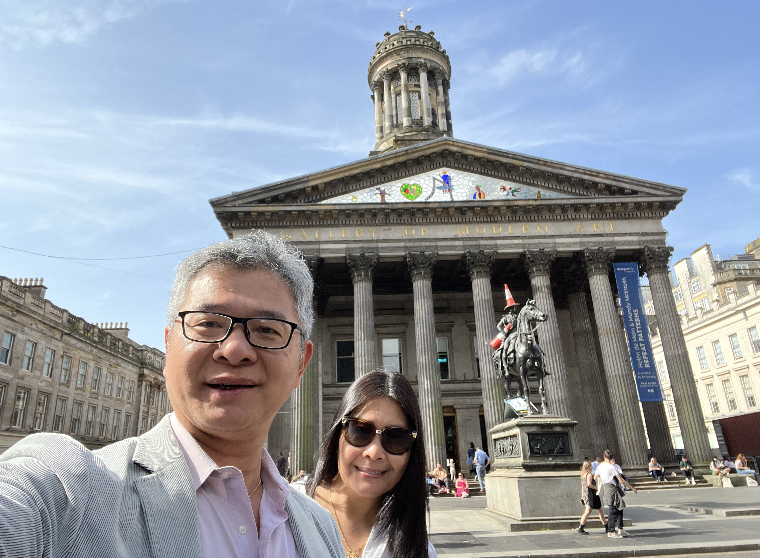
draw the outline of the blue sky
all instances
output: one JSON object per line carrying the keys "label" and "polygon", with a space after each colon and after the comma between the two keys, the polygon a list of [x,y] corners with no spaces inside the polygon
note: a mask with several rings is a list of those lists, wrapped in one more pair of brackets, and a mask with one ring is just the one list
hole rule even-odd
{"label": "blue sky", "polygon": [[[403,4],[383,1],[101,0],[4,0],[0,4],[0,245],[44,254],[84,258],[118,258],[190,250],[226,238],[207,203],[210,198],[366,157],[374,142],[373,111],[365,70],[383,31],[395,31]],[[757,2],[696,2],[411,1],[413,22],[436,33],[452,62],[451,103],[455,138],[688,188],[684,202],[664,221],[678,260],[708,242],[716,254],[737,254],[760,234],[757,215],[760,204],[760,86]],[[44,277],[50,300],[91,322],[127,321],[135,341],[162,348],[165,306],[173,270],[183,255],[134,260],[83,261],[86,265],[0,249],[0,274],[10,277]]]}

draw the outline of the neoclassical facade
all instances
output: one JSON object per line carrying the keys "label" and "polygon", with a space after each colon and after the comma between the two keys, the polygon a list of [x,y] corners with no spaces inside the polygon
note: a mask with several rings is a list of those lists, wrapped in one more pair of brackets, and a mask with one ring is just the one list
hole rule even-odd
{"label": "neoclassical facade", "polygon": [[576,420],[580,455],[597,456],[607,447],[614,448],[627,466],[645,465],[649,446],[658,456],[674,454],[663,403],[644,403],[642,416],[611,274],[613,261],[637,261],[648,276],[660,324],[662,344],[687,451],[695,462],[709,461],[710,447],[668,277],[669,251],[661,220],[682,201],[685,189],[453,139],[448,98],[449,61],[433,34],[402,28],[379,43],[369,67],[369,85],[374,92],[376,149],[366,159],[210,200],[213,210],[228,236],[235,237],[260,228],[280,236],[304,252],[316,281],[315,355],[301,385],[270,434],[269,451],[291,450],[291,468],[311,470],[315,449],[349,383],[379,365],[403,373],[416,387],[424,417],[425,441],[429,464],[453,457],[463,470],[468,442],[488,446],[488,430],[503,420],[504,397],[489,345],[504,306],[504,283],[520,303],[532,298],[550,319],[537,331],[550,374],[547,381],[550,412]]}

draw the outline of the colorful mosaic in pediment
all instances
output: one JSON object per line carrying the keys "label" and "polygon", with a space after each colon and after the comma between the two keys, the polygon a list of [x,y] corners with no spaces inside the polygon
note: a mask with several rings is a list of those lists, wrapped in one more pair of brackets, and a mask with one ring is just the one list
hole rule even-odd
{"label": "colorful mosaic in pediment", "polygon": [[567,194],[457,170],[439,169],[433,171],[361,190],[326,200],[319,203],[358,203],[362,204],[375,203],[436,202],[455,201],[483,201],[571,197]]}

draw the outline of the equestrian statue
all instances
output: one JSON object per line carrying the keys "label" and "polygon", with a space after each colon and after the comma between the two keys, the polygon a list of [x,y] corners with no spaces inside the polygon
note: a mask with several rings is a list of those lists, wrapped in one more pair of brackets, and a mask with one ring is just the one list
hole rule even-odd
{"label": "equestrian statue", "polygon": [[534,377],[538,381],[541,400],[541,413],[548,414],[544,382],[545,376],[549,375],[543,361],[543,352],[539,345],[535,332],[538,323],[547,321],[547,315],[537,308],[534,300],[528,300],[520,311],[520,304],[515,302],[507,285],[505,283],[506,312],[497,325],[499,332],[490,343],[493,349],[493,358],[499,370],[498,377],[502,379],[502,383],[506,399],[512,399],[511,382],[518,379],[518,387],[515,396],[523,398],[528,405],[527,414],[535,414],[534,406],[530,403],[528,381],[529,377]]}

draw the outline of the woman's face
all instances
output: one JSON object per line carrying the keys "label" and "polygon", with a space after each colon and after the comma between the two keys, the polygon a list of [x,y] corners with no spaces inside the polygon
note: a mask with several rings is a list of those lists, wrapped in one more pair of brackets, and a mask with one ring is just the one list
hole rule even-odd
{"label": "woman's face", "polygon": [[[397,484],[403,475],[410,457],[411,450],[402,455],[394,455],[386,452],[381,443],[380,435],[376,434],[370,444],[364,447],[354,447],[346,441],[345,437],[341,434],[339,443],[338,470],[340,477],[350,490],[359,496],[367,498],[380,498]],[[409,428],[410,425],[400,405],[390,397],[382,397],[371,401],[352,416],[373,424],[378,431],[390,426]]]}

